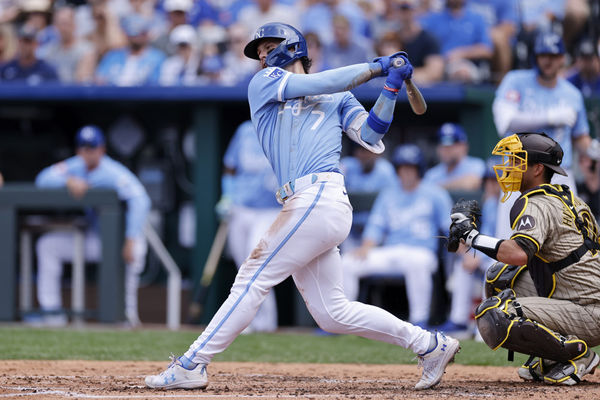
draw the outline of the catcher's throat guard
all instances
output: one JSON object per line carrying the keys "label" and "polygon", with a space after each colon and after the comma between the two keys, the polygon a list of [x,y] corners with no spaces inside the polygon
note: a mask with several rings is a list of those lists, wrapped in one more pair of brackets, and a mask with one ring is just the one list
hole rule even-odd
{"label": "catcher's throat guard", "polygon": [[477,307],[475,316],[479,331],[484,341],[491,349],[495,350],[501,347],[517,352],[560,362],[575,360],[585,355],[588,349],[587,345],[583,340],[577,339],[570,340],[560,335],[543,325],[524,316],[520,305],[516,300],[514,290],[506,289],[496,295],[486,299]]}
{"label": "catcher's throat guard", "polygon": [[499,141],[491,153],[501,157],[501,163],[493,167],[498,182],[503,192],[502,202],[504,202],[511,196],[512,192],[520,191],[520,188],[523,174],[527,169],[527,153],[524,149],[518,135],[514,134]]}

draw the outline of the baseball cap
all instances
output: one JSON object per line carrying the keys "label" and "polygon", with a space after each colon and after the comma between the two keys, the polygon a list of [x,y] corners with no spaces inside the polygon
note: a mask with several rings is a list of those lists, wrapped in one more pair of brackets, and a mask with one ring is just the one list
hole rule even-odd
{"label": "baseball cap", "polygon": [[438,136],[439,144],[443,146],[448,146],[457,143],[466,143],[468,138],[465,132],[462,127],[456,124],[452,123],[444,123],[438,131]]}
{"label": "baseball cap", "polygon": [[589,57],[594,56],[598,54],[594,45],[592,41],[588,40],[583,40],[579,45],[577,49],[577,55],[581,57]]}
{"label": "baseball cap", "polygon": [[51,7],[51,0],[21,0],[20,5],[21,11],[26,12],[49,12]]}
{"label": "baseball cap", "polygon": [[131,37],[140,35],[149,31],[150,25],[148,20],[142,16],[138,14],[131,14],[122,18],[121,25],[123,29],[127,36]]}
{"label": "baseball cap", "polygon": [[180,25],[174,28],[170,34],[169,38],[170,42],[174,45],[182,44],[186,44],[195,45],[197,37],[196,30],[190,25]]}
{"label": "baseball cap", "polygon": [[163,7],[166,12],[181,11],[188,13],[191,8],[192,8],[193,4],[192,0],[165,0]]}
{"label": "baseball cap", "polygon": [[417,145],[413,144],[405,144],[397,147],[394,151],[392,158],[392,162],[394,166],[405,165],[413,165],[421,167],[423,165],[424,161],[423,153]]}
{"label": "baseball cap", "polygon": [[33,27],[25,25],[24,25],[19,28],[19,29],[17,33],[19,38],[24,39],[32,39],[36,38],[37,34],[37,31]]}
{"label": "baseball cap", "polygon": [[76,135],[76,143],[77,147],[90,147],[94,148],[105,144],[104,136],[100,128],[94,125],[88,125],[79,129]]}

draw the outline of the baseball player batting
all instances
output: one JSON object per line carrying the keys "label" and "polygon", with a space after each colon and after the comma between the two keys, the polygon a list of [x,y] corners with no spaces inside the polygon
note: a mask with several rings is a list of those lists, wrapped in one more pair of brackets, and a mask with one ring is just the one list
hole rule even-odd
{"label": "baseball player batting", "polygon": [[598,234],[599,228],[588,206],[570,191],[567,185],[550,184],[553,174],[567,174],[560,166],[563,156],[562,147],[547,135],[536,133],[520,133],[501,139],[492,153],[503,157],[503,162],[495,167],[498,183],[505,194],[517,191],[522,192],[510,211],[510,223],[513,231],[510,239],[504,240],[478,233],[477,223],[479,208],[475,201],[457,203],[452,210],[448,249],[453,252],[461,241],[500,262],[491,265],[486,274],[486,299],[477,307],[475,316],[480,333],[486,344],[495,350],[500,347],[530,355],[529,359],[518,371],[519,377],[527,381],[536,380],[551,384],[575,385],[586,375],[592,373],[600,362],[600,357],[589,348],[600,345],[600,267]]}
{"label": "baseball player batting", "polygon": [[[398,345],[413,350],[418,356],[424,371],[415,389],[427,389],[439,383],[447,365],[459,350],[459,341],[439,333],[432,333],[406,322],[379,308],[348,300],[344,295],[342,264],[338,246],[350,232],[352,210],[339,167],[342,133],[365,148],[377,153],[384,152],[382,140],[392,121],[396,99],[403,82],[412,76],[412,67],[404,52],[378,58],[371,63],[358,64],[309,75],[310,61],[304,36],[293,27],[282,23],[269,23],[259,28],[244,50],[246,56],[259,60],[263,69],[252,78],[247,91],[252,120],[262,147],[277,177],[280,186],[276,196],[283,207],[277,218],[240,269],[227,299],[195,342],[161,374],[146,377],[146,384],[153,388],[205,388],[208,384],[206,367],[213,357],[224,350],[250,322],[270,289],[291,275],[311,314],[321,328],[332,333],[351,334]],[[368,113],[348,90],[379,76],[386,76],[385,86],[374,106]],[[399,68],[392,68],[393,59],[402,57],[406,64]]]}

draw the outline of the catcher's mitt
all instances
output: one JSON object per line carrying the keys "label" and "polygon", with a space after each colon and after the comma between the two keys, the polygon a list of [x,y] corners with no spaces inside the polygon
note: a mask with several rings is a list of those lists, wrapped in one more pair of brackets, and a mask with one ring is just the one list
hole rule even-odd
{"label": "catcher's mitt", "polygon": [[451,214],[452,222],[450,226],[447,248],[449,252],[456,252],[459,246],[461,239],[466,239],[469,234],[474,230],[476,230],[480,222],[481,210],[479,204],[476,200],[469,200],[461,199],[452,207]]}

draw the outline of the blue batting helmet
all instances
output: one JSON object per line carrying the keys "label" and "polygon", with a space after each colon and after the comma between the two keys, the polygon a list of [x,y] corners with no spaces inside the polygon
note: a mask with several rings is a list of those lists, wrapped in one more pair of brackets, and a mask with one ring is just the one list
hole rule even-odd
{"label": "blue batting helmet", "polygon": [[94,125],[87,125],[79,129],[76,135],[76,146],[79,147],[93,147],[93,148],[104,145],[105,141],[104,136],[100,128]]}
{"label": "blue batting helmet", "polygon": [[283,67],[295,60],[309,55],[305,39],[299,31],[290,25],[282,23],[267,23],[257,29],[252,40],[244,47],[244,53],[247,57],[259,60],[257,48],[261,40],[267,38],[281,39],[282,41],[279,45],[269,53],[266,59],[266,64],[271,67]]}
{"label": "blue batting helmet", "polygon": [[401,165],[412,165],[417,166],[419,170],[419,174],[422,176],[425,171],[425,161],[424,156],[421,150],[417,145],[413,144],[405,144],[397,147],[394,151],[392,158],[392,163],[396,168]]}
{"label": "blue batting helmet", "polygon": [[565,54],[565,46],[561,36],[555,33],[551,32],[543,32],[537,35],[534,46],[534,56],[544,54],[560,55]]}

